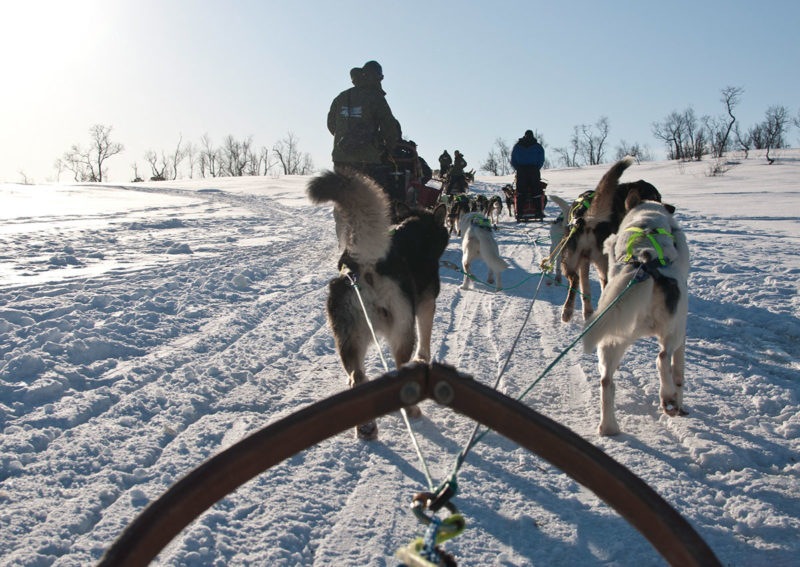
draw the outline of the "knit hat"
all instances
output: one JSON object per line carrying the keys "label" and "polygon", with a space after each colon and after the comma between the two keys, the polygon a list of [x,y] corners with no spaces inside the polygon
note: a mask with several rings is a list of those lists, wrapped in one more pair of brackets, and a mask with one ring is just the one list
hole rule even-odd
{"label": "knit hat", "polygon": [[371,60],[364,64],[363,69],[364,74],[368,77],[379,81],[383,79],[383,74],[381,65],[377,61]]}
{"label": "knit hat", "polygon": [[350,69],[350,74],[351,80],[354,86],[361,86],[363,83],[363,79],[364,75],[362,70],[364,69],[357,67]]}

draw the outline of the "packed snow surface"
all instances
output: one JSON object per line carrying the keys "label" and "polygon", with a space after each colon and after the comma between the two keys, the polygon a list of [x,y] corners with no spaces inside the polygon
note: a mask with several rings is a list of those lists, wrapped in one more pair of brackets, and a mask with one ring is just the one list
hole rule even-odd
{"label": "packed snow surface", "polygon": [[[132,185],[0,185],[0,553],[0,564],[18,566],[91,565],[147,504],[201,462],[264,426],[348,387],[325,317],[326,284],[336,273],[337,253],[331,207],[310,205],[304,193],[309,177],[192,180]],[[728,172],[710,177],[711,161],[638,163],[626,171],[622,181],[644,178],[658,187],[688,235],[691,261],[685,404],[691,415],[671,419],[659,411],[655,340],[640,340],[628,351],[617,374],[617,414],[623,434],[612,438],[598,436],[599,388],[595,354],[574,349],[527,395],[526,404],[576,432],[637,474],[685,517],[727,566],[790,566],[800,562],[800,295],[800,151],[784,149],[773,166],[759,154],[728,156]],[[400,415],[380,418],[380,439],[362,443],[348,431],[300,453],[227,495],[180,534],[156,559],[158,565],[396,565],[395,552],[422,532],[409,509],[410,499],[427,484]],[[460,492],[454,501],[467,520],[467,531],[444,545],[464,565],[663,565],[651,545],[603,502],[552,465],[496,434],[490,434],[471,452],[459,475]],[[461,274],[444,267],[433,332],[433,357],[492,385],[529,310],[539,281],[539,262],[549,252],[547,224],[518,225],[505,213],[496,236],[510,269],[502,275],[508,290],[496,293],[483,286],[460,290]],[[571,324],[559,322],[565,288],[543,284],[499,388],[515,397],[581,333],[580,308]],[[472,430],[472,421],[428,400],[412,425],[435,480],[444,479]],[[549,193],[569,200],[596,185],[606,166],[544,171]],[[473,193],[496,194],[512,178],[483,177],[470,187]],[[443,259],[460,264],[460,239],[453,237]],[[368,356],[369,374],[383,373],[375,348]],[[476,276],[485,279],[485,265],[476,263]],[[595,301],[601,291],[593,273]],[[548,219],[558,213],[551,201]]]}

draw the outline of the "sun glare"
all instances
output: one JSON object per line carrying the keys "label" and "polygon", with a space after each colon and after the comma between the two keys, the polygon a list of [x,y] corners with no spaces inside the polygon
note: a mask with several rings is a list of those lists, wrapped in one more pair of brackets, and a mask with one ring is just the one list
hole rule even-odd
{"label": "sun glare", "polygon": [[8,66],[6,71],[13,80],[30,80],[45,71],[56,69],[71,57],[81,55],[92,43],[96,36],[95,30],[103,25],[104,13],[109,11],[97,0],[69,2],[55,0],[43,1],[34,1],[9,3],[4,10],[0,43]]}

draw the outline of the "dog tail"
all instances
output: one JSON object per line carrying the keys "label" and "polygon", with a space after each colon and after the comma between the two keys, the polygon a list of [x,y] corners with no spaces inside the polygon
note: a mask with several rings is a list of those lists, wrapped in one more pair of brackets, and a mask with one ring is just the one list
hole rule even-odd
{"label": "dog tail", "polygon": [[569,217],[570,207],[569,203],[568,203],[561,198],[556,195],[550,194],[549,197],[558,205],[562,212],[564,219],[568,219]]}
{"label": "dog tail", "polygon": [[357,262],[373,263],[383,257],[389,249],[391,240],[390,231],[391,223],[389,199],[380,186],[367,176],[352,170],[348,170],[341,173],[325,172],[310,181],[307,190],[308,199],[317,205],[326,202],[333,202],[338,217],[337,224],[337,232],[344,247]]}
{"label": "dog tail", "polygon": [[595,194],[590,207],[585,216],[587,223],[591,221],[599,222],[607,220],[611,217],[615,193],[620,179],[625,170],[635,162],[633,156],[625,156],[611,167],[602,177],[595,190]]}
{"label": "dog tail", "polygon": [[[639,319],[644,314],[639,312],[648,309],[650,305],[649,299],[653,293],[653,278],[648,278],[635,284],[630,290],[624,291],[637,272],[638,268],[632,265],[621,268],[622,272],[612,279],[605,288],[598,303],[597,310],[593,316],[585,322],[585,326],[593,325],[583,337],[583,344],[585,352],[590,353],[602,342],[621,342],[632,335]],[[624,292],[622,298],[603,314],[603,312]]]}

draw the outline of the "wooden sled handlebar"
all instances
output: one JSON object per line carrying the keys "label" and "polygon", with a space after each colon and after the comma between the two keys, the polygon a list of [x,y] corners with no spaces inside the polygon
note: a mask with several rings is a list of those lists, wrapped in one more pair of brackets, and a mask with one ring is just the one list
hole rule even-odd
{"label": "wooden sled handlebar", "polygon": [[548,461],[601,498],[646,538],[669,564],[684,567],[721,565],[711,549],[687,521],[650,487],[626,468],[570,430],[524,405],[444,365],[413,364],[313,404],[252,434],[201,464],[146,507],[121,534],[101,559],[99,567],[147,566],[176,535],[217,501],[257,475],[303,450],[358,425],[426,399],[432,399],[488,427]]}

